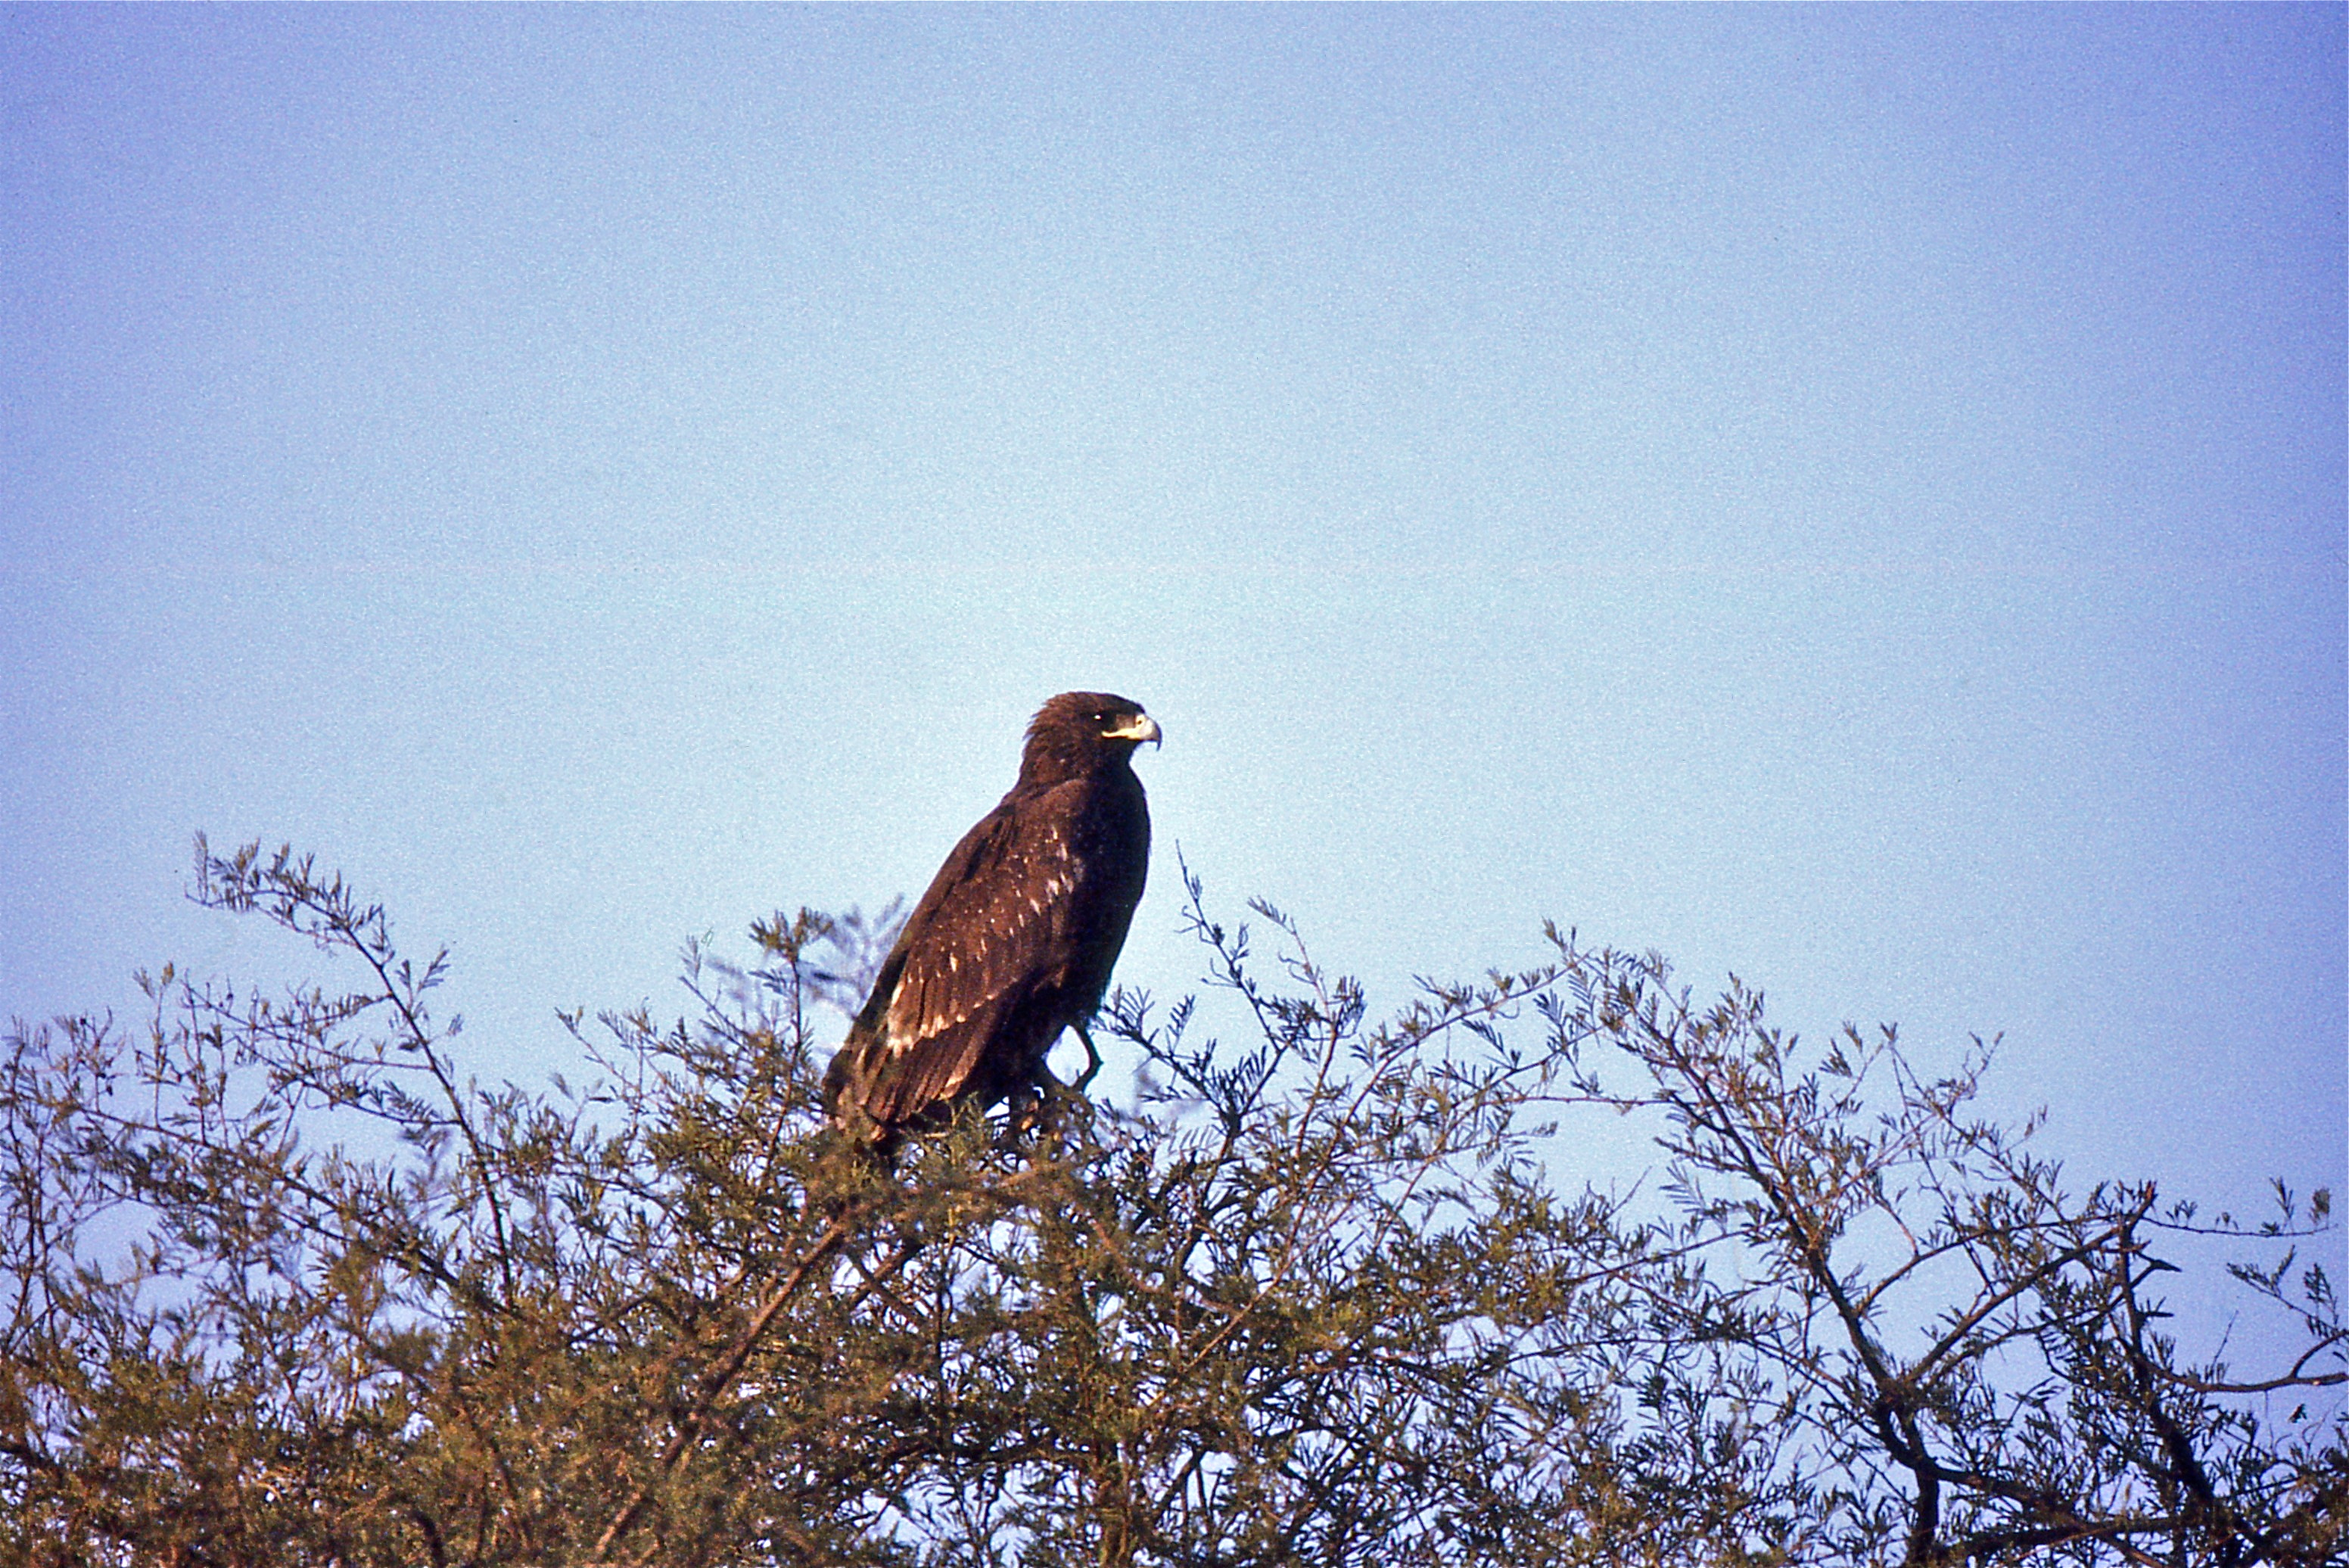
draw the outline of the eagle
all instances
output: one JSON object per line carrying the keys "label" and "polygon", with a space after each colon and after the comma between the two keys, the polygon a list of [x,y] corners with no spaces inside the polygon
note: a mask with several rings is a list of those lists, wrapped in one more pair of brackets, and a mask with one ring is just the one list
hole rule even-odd
{"label": "eagle", "polygon": [[1068,692],[1046,701],[1029,726],[1017,784],[954,847],[905,924],[825,1076],[823,1099],[833,1124],[888,1152],[907,1131],[936,1124],[966,1100],[986,1108],[1049,1081],[1044,1058],[1065,1029],[1075,1029],[1091,1060],[1081,1088],[1101,1064],[1086,1029],[1104,994],[1146,881],[1150,833],[1145,790],[1129,764],[1140,743],[1161,743],[1162,730],[1136,702],[1106,693]]}

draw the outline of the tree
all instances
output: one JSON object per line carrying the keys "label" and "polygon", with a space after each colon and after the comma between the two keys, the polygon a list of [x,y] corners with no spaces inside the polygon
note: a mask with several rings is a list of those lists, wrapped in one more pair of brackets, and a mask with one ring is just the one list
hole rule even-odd
{"label": "tree", "polygon": [[[2330,1279],[2292,1249],[2331,1224],[2323,1192],[2249,1230],[2119,1184],[2068,1191],[2055,1166],[1969,1109],[1991,1052],[1927,1082],[1887,1031],[1812,1050],[1774,1029],[1744,987],[1700,1010],[1660,959],[1590,951],[1555,931],[1547,964],[1423,995],[1374,1025],[1359,985],[1319,968],[1278,911],[1253,906],[1280,945],[1268,965],[1187,886],[1210,984],[1168,1007],[1123,990],[1100,1022],[1143,1066],[1133,1108],[1051,1095],[916,1143],[893,1172],[827,1132],[815,1108],[825,1005],[857,991],[890,926],[804,912],[759,923],[753,969],[688,949],[695,1018],[569,1017],[592,1069],[582,1088],[478,1085],[429,1007],[446,964],[401,958],[382,910],[288,851],[214,856],[200,843],[196,898],[310,938],[349,983],[263,995],[161,971],[137,1026],[93,1016],[11,1032],[1,1093],[8,1301],[0,1379],[0,1543],[23,1563],[1147,1563],[1944,1562],[2311,1563],[2339,1559],[2349,1507],[2343,1329]],[[2251,1377],[2178,1349],[2152,1288],[2168,1243],[2213,1231],[2259,1253],[2235,1277],[2298,1338],[2282,1367]],[[1663,1177],[1653,1191],[1560,1191],[1541,1159],[1559,1128],[1617,1113],[1648,1119]]]}

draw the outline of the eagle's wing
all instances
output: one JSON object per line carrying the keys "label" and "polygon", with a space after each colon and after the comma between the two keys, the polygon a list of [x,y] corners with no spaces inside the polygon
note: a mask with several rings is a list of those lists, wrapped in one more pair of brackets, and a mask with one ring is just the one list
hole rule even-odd
{"label": "eagle's wing", "polygon": [[903,959],[865,1051],[864,1107],[883,1125],[902,1122],[957,1096],[989,1048],[1026,1049],[1029,1042],[999,1039],[1004,1026],[1025,1013],[1021,1005],[1040,988],[1063,985],[1069,961],[1073,896],[1084,869],[1070,839],[1075,787],[1064,786],[1025,799],[1010,797],[971,830],[947,860],[902,934],[897,951]]}

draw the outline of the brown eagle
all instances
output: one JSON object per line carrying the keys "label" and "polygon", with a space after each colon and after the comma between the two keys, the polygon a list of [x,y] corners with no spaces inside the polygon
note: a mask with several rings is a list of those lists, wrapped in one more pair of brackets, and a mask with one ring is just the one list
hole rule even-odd
{"label": "brown eagle", "polygon": [[1092,1062],[1080,1088],[1100,1066],[1085,1026],[1101,1002],[1144,886],[1150,841],[1145,792],[1129,764],[1139,743],[1161,741],[1160,727],[1129,698],[1074,691],[1050,698],[1030,722],[1016,786],[955,846],[905,923],[824,1078],[824,1103],[834,1123],[888,1150],[905,1133],[968,1099],[987,1107],[1046,1081],[1045,1057],[1064,1029],[1075,1028]]}

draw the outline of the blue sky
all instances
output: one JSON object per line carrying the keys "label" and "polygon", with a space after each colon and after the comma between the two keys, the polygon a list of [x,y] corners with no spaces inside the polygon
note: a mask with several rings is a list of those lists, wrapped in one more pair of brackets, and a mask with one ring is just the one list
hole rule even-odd
{"label": "blue sky", "polygon": [[[1168,740],[1145,758],[1160,857],[1120,978],[1172,994],[1198,973],[1176,926],[1177,844],[1225,909],[1266,895],[1390,1006],[1412,976],[1535,962],[1542,919],[1677,959],[1701,989],[1741,975],[1804,1033],[1892,1019],[1929,1065],[2002,1031],[2001,1104],[2051,1107],[2050,1143],[2080,1176],[2154,1174],[2240,1212],[2270,1174],[2340,1185],[2345,1163],[2344,9],[2340,7],[522,9],[6,7],[0,42],[0,1013],[129,1006],[136,966],[301,974],[309,956],[182,904],[190,839],[294,841],[387,901],[410,945],[448,944],[481,1070],[531,1078],[560,1058],[556,1006],[679,1007],[675,950],[705,931],[738,953],[756,914],[909,894],[1009,781],[1025,717],[1054,690],[1102,686],[1145,702]],[[1607,1176],[1621,1150],[1566,1146],[1561,1166]]]}

